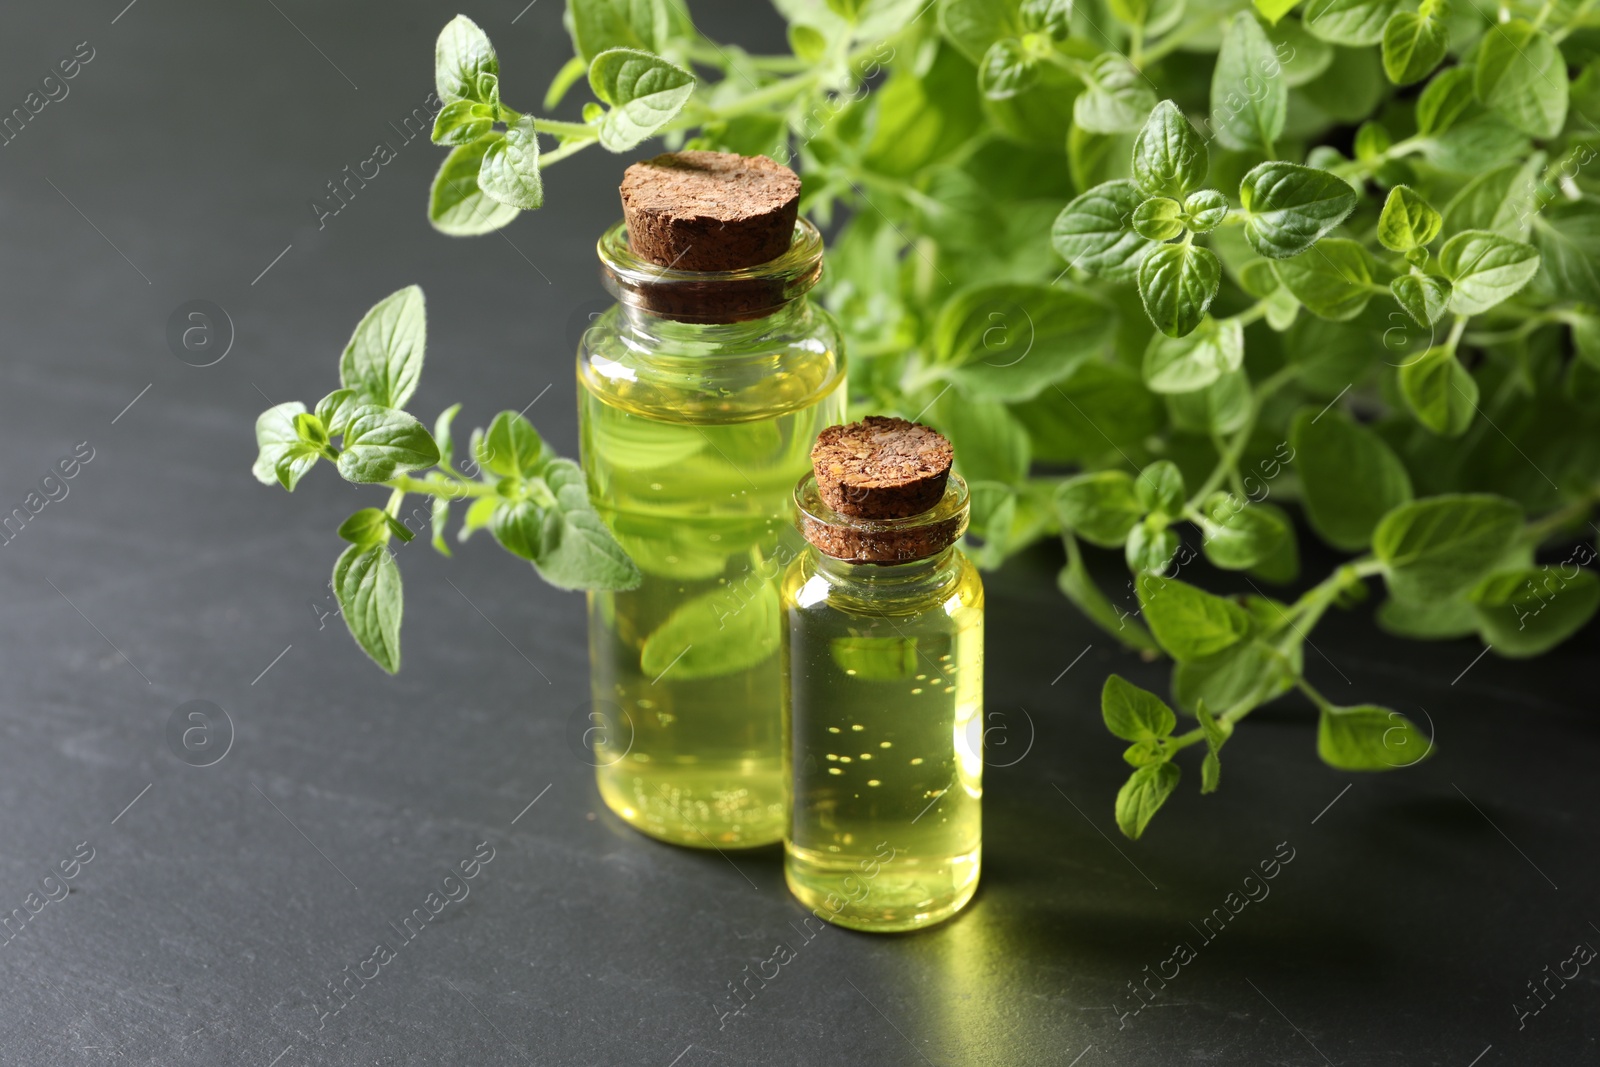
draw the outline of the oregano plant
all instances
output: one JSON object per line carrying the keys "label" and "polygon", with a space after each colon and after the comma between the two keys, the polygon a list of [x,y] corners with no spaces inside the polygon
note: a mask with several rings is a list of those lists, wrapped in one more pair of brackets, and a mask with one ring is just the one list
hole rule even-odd
{"label": "oregano plant", "polygon": [[390,489],[384,508],[366,506],[340,524],[337,533],[348,544],[333,566],[332,587],[351,635],[378,665],[393,674],[401,665],[402,583],[391,542],[414,540],[413,515],[401,516],[407,496],[415,494],[431,499],[426,521],[435,550],[452,555],[446,536],[452,503],[466,504],[459,541],[485,526],[506,550],[529,561],[544,580],[562,589],[623,589],[638,584],[639,573],[591,505],[582,471],[571,461],[553,454],[523,415],[507,410],[470,436],[469,455],[457,461],[451,427],[460,405],[444,410],[430,429],[404,409],[419,383],[425,355],[426,321],[424,294],[414,285],[382,299],[361,319],[339,361],[339,385],[309,411],[301,401],[274,405],[256,419],[258,454],[252,473],[264,484],[278,484],[290,492],[322,460],[330,461],[347,482]]}
{"label": "oregano plant", "polygon": [[[1219,787],[1225,743],[1257,706],[1297,692],[1315,713],[1318,755],[1339,770],[1385,771],[1416,764],[1436,741],[1377,694],[1324,695],[1328,664],[1305,649],[1324,615],[1368,601],[1384,631],[1419,641],[1475,636],[1500,656],[1537,656],[1578,632],[1600,607],[1590,524],[1600,492],[1600,180],[1600,14],[1591,0],[922,0],[772,0],[788,26],[788,52],[758,56],[697,26],[684,0],[567,0],[573,58],[550,76],[542,110],[553,113],[585,77],[594,98],[568,119],[522,114],[501,102],[499,64],[488,38],[465,16],[445,26],[435,60],[441,110],[434,140],[452,148],[432,186],[429,217],[446,234],[489,233],[543,203],[542,169],[591,146],[629,153],[645,143],[770,155],[803,174],[803,210],[832,234],[823,297],[847,332],[853,405],[925,419],[950,436],[973,496],[973,556],[988,568],[1044,539],[1060,539],[1064,598],[1128,648],[1172,662],[1167,700],[1111,677],[1101,707],[1133,770],[1114,807],[1122,832],[1137,837],[1177,786],[1194,747],[1202,793]],[[458,481],[447,468],[418,477],[441,445],[399,410],[405,396],[363,394],[387,414],[340,419],[340,404],[264,415],[262,472],[289,485],[319,458],[406,492]],[[591,516],[572,484],[499,459],[514,492],[485,474],[467,525],[503,515],[497,537],[517,551],[520,507]],[[344,572],[356,591],[398,587],[371,545],[397,529],[369,514],[347,526],[359,551]],[[631,573],[593,525],[592,562],[557,581],[626,582]],[[1301,577],[1300,549],[1312,537],[1340,560],[1326,576]],[[1129,573],[1108,584],[1098,555]]]}

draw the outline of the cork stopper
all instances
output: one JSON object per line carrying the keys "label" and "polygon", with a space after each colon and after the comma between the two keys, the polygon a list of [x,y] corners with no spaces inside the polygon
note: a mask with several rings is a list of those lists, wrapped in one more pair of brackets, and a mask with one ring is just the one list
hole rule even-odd
{"label": "cork stopper", "polygon": [[893,417],[868,416],[859,423],[829,427],[821,432],[810,455],[822,500],[841,515],[870,519],[894,519],[929,511],[942,498],[953,459],[953,449],[947,439],[924,425]]}
{"label": "cork stopper", "polygon": [[943,436],[923,425],[896,418],[870,416],[858,423],[824,429],[812,450],[813,476],[804,481],[797,495],[804,537],[821,552],[836,559],[873,563],[902,562],[926,558],[944,550],[963,534],[967,520],[966,487],[950,474],[954,450]]}
{"label": "cork stopper", "polygon": [[688,151],[664,154],[629,167],[619,188],[631,247],[636,255],[657,265],[681,271],[732,271],[756,266],[779,257],[790,247],[798,214],[800,179],[793,171],[764,156],[745,157],[729,153]]}

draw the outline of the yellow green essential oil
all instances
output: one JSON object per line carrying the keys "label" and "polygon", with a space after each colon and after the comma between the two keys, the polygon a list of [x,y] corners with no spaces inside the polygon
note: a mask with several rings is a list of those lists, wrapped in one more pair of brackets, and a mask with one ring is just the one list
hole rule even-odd
{"label": "yellow green essential oil", "polygon": [[786,708],[786,759],[791,769],[792,811],[786,846],[787,885],[800,901],[827,920],[854,929],[888,932],[918,929],[953,915],[972,898],[979,877],[981,842],[983,594],[977,571],[954,546],[929,559],[886,565],[835,561],[809,547],[789,568],[782,589],[789,699]]}
{"label": "yellow green essential oil", "polygon": [[589,593],[589,641],[595,720],[605,728],[593,735],[599,792],[610,809],[636,828],[659,839],[687,846],[726,848],[765,845],[781,840],[786,820],[782,772],[779,583],[802,543],[792,523],[792,487],[809,465],[809,450],[818,431],[842,417],[845,400],[843,363],[832,318],[798,298],[754,322],[704,324],[667,321],[624,305],[602,314],[586,336],[578,364],[581,450],[592,498],[608,526],[643,574],[633,591]]}

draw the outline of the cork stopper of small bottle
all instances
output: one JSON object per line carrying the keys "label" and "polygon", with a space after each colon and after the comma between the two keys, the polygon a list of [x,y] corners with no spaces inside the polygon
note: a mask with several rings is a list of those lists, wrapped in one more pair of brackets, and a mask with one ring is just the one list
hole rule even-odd
{"label": "cork stopper of small bottle", "polygon": [[630,247],[635,254],[659,266],[679,271],[722,272],[750,268],[777,258],[790,248],[798,213],[800,179],[792,170],[764,156],[746,157],[731,153],[686,151],[664,154],[628,167],[620,187]]}
{"label": "cork stopper of small bottle", "polygon": [[954,452],[949,441],[929,427],[899,418],[868,416],[860,422],[824,429],[810,454],[819,498],[841,521],[831,522],[810,513],[802,513],[802,530],[807,540],[825,554],[837,559],[879,563],[908,561],[935,555],[958,539],[965,525],[964,513],[929,522],[912,521],[934,510],[945,498]]}

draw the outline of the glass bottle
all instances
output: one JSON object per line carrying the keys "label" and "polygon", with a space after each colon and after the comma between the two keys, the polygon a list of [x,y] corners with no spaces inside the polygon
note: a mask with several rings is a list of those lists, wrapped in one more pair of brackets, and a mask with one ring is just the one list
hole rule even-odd
{"label": "glass bottle", "polygon": [[967,486],[953,473],[933,509],[902,519],[870,521],[840,515],[822,501],[814,476],[804,477],[795,493],[802,523],[895,537],[907,534],[925,555],[885,564],[833,558],[811,543],[789,568],[781,589],[785,636],[785,760],[792,792],[785,870],[790,891],[819,917],[853,929],[887,932],[920,928],[947,918],[967,903],[977,887],[981,847],[983,592],[978,572],[956,545],[968,522]]}
{"label": "glass bottle", "polygon": [[577,366],[582,461],[595,505],[644,576],[633,591],[588,593],[594,755],[600,793],[611,811],[650,836],[681,845],[722,848],[756,846],[781,840],[785,817],[780,735],[782,686],[779,660],[778,583],[802,543],[791,522],[791,494],[817,432],[844,416],[845,368],[837,323],[805,296],[821,273],[823,241],[816,227],[801,219],[786,253],[760,266],[723,272],[673,270],[645,260],[631,251],[624,222],[608,230],[597,244],[606,286],[619,303],[598,317],[581,342]]}

